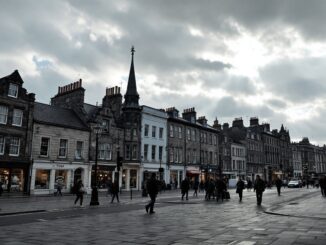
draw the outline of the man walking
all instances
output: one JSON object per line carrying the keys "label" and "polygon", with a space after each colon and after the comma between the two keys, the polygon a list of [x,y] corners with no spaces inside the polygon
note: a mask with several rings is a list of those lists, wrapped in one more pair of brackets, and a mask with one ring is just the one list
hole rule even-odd
{"label": "man walking", "polygon": [[326,176],[321,176],[320,180],[319,181],[319,185],[321,189],[321,192],[322,196],[325,196],[325,190],[326,180]]}
{"label": "man walking", "polygon": [[112,185],[111,191],[112,193],[112,197],[111,202],[112,204],[115,198],[116,197],[118,204],[119,202],[119,186],[117,178]]}
{"label": "man walking", "polygon": [[243,190],[245,187],[245,186],[244,182],[241,178],[240,176],[236,185],[236,193],[238,193],[239,197],[239,202],[242,202]]}
{"label": "man walking", "polygon": [[184,200],[184,196],[186,196],[186,200],[188,200],[189,183],[187,176],[181,183],[181,189],[182,195],[181,199]]}
{"label": "man walking", "polygon": [[265,182],[261,179],[259,175],[257,175],[256,178],[254,185],[254,189],[256,192],[257,201],[257,205],[260,206],[262,202],[262,196],[266,186],[265,187]]}
{"label": "man walking", "polygon": [[199,181],[196,179],[194,183],[194,188],[193,186],[194,190],[193,196],[199,197],[198,196],[198,191],[199,185]]}
{"label": "man walking", "polygon": [[154,211],[154,206],[156,199],[156,197],[158,193],[158,183],[156,179],[156,174],[154,173],[152,173],[151,177],[147,182],[147,191],[149,195],[151,200],[150,201],[145,207],[147,214],[149,209],[150,209],[150,213],[149,211],[150,214],[156,213]]}
{"label": "man walking", "polygon": [[217,194],[216,197],[216,202],[218,202],[220,197],[221,198],[223,203],[224,198],[224,192],[226,192],[226,185],[224,181],[218,177],[217,176],[216,183],[216,190]]}
{"label": "man walking", "polygon": [[282,195],[281,194],[281,188],[283,183],[281,179],[279,178],[281,177],[277,177],[276,182],[275,180],[275,184],[277,188],[278,196]]}

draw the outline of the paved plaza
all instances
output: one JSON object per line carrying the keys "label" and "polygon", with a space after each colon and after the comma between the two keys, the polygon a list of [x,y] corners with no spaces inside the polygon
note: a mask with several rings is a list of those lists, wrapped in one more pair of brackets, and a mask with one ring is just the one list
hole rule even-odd
{"label": "paved plaza", "polygon": [[[257,207],[254,192],[244,192],[244,200],[240,204],[234,190],[230,190],[231,194],[231,200],[217,203],[215,200],[203,201],[203,193],[197,198],[191,197],[189,201],[181,201],[179,192],[167,192],[159,195],[154,215],[145,214],[144,203],[148,200],[136,195],[134,199],[130,200],[128,195],[123,195],[120,204],[109,204],[108,198],[102,195],[100,199],[101,203],[99,207],[88,207],[89,198],[85,199],[85,207],[72,207],[74,196],[56,197],[22,198],[0,198],[0,211],[0,244],[175,244],[239,244],[243,245],[258,244],[326,244],[326,199],[321,197],[319,189],[284,189],[282,195],[278,197],[275,189],[265,190],[262,207]],[[28,208],[32,211],[40,210],[40,213],[28,213]],[[5,215],[11,212],[16,210],[17,214]],[[24,209],[23,202],[29,203]],[[23,209],[26,213],[18,214]],[[11,208],[5,208],[7,203]]]}

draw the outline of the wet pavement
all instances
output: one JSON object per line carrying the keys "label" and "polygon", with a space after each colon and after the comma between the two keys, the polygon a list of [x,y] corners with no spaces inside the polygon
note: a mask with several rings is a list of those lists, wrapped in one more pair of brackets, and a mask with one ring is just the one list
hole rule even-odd
{"label": "wet pavement", "polygon": [[[71,204],[73,197],[64,197],[60,199],[48,196],[51,200],[34,202],[37,208],[48,210],[42,217],[26,223],[18,222],[26,217],[36,217],[37,214],[12,215],[0,217],[1,231],[0,236],[0,244],[172,244],[176,245],[187,244],[239,244],[243,245],[260,244],[326,244],[326,199],[321,197],[319,189],[285,189],[279,198],[275,189],[265,190],[262,207],[256,206],[255,193],[244,191],[243,203],[239,203],[234,190],[230,190],[232,200],[216,203],[216,200],[203,201],[203,195],[197,198],[192,198],[188,201],[181,201],[179,192],[169,192],[159,196],[154,215],[145,214],[144,203],[148,200],[140,197],[136,198],[131,201],[126,199],[119,204],[112,204],[100,199],[102,205],[95,209],[87,205],[83,208],[73,208]],[[22,203],[0,199],[1,208],[5,204],[13,206],[22,206]],[[50,211],[55,205],[65,211],[54,213]],[[1,221],[5,219],[11,219],[10,226]],[[33,201],[31,200],[28,207],[32,206]],[[57,219],[52,215],[57,214]],[[79,209],[83,212],[75,211]]]}

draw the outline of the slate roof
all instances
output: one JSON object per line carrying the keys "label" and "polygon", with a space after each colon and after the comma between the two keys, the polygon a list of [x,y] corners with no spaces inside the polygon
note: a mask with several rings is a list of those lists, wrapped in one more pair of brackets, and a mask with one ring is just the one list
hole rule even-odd
{"label": "slate roof", "polygon": [[62,108],[45,104],[37,102],[35,102],[34,107],[34,121],[40,123],[61,127],[63,127],[82,130],[89,131],[89,129],[78,117],[73,110],[67,109]]}

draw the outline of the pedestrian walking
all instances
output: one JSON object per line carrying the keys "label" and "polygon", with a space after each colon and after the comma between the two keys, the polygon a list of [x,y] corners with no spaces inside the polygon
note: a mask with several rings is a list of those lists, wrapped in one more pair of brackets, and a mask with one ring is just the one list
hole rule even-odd
{"label": "pedestrian walking", "polygon": [[152,214],[155,213],[154,210],[154,206],[156,199],[156,197],[158,193],[158,183],[156,179],[156,174],[154,173],[152,173],[151,177],[147,182],[147,191],[149,195],[151,200],[150,201],[145,207],[147,214],[149,209],[151,211],[148,213]]}
{"label": "pedestrian walking", "polygon": [[325,190],[326,184],[326,176],[321,176],[320,180],[319,181],[319,185],[321,189],[321,192],[322,196],[326,197],[324,196],[326,196]]}
{"label": "pedestrian walking", "polygon": [[261,179],[259,175],[257,175],[256,178],[254,185],[254,191],[256,191],[257,203],[258,206],[260,206],[262,202],[262,200],[263,192],[264,192],[266,187],[265,182]]}
{"label": "pedestrian walking", "polygon": [[62,181],[58,181],[57,184],[56,192],[55,195],[58,196],[58,195],[62,196],[62,192],[61,192],[63,185]]}
{"label": "pedestrian walking", "polygon": [[224,192],[226,192],[227,188],[225,182],[226,181],[224,181],[218,177],[217,176],[216,184],[215,182],[216,190],[216,201],[218,202],[221,197],[222,203],[224,199]]}
{"label": "pedestrian walking", "polygon": [[107,189],[108,187],[107,192],[107,196],[109,196],[109,194],[112,198],[112,186],[113,184],[111,179],[109,179],[107,183]]}
{"label": "pedestrian walking", "polygon": [[118,204],[119,202],[119,184],[117,179],[116,179],[113,184],[111,189],[112,193],[112,197],[111,202],[112,204],[113,202],[116,197]]}
{"label": "pedestrian walking", "polygon": [[242,202],[243,192],[243,188],[244,190],[245,186],[244,182],[241,178],[240,176],[236,185],[236,193],[238,193],[239,197],[239,202]]}
{"label": "pedestrian walking", "polygon": [[277,177],[276,182],[275,180],[275,184],[277,188],[278,196],[282,195],[281,194],[281,188],[283,183],[281,179],[279,178],[281,177]]}
{"label": "pedestrian walking", "polygon": [[214,195],[215,188],[215,184],[213,180],[213,179],[210,179],[208,182],[207,192],[206,199],[206,200],[210,200],[212,195],[213,197]]}
{"label": "pedestrian walking", "polygon": [[199,197],[198,196],[199,181],[197,180],[195,180],[193,188],[194,188],[194,191],[193,196]]}
{"label": "pedestrian walking", "polygon": [[186,177],[181,183],[181,191],[182,195],[181,199],[184,200],[184,196],[186,196],[186,200],[188,200],[189,185],[190,185],[188,178]]}
{"label": "pedestrian walking", "polygon": [[2,184],[3,186],[3,184],[0,180],[0,196],[2,196],[3,190]]}
{"label": "pedestrian walking", "polygon": [[247,191],[251,191],[252,187],[252,182],[248,177],[247,182]]}
{"label": "pedestrian walking", "polygon": [[80,206],[82,206],[83,202],[83,196],[85,192],[84,186],[82,182],[82,180],[79,180],[76,185],[75,187],[76,197],[74,204],[76,204],[79,199],[80,201]]}

